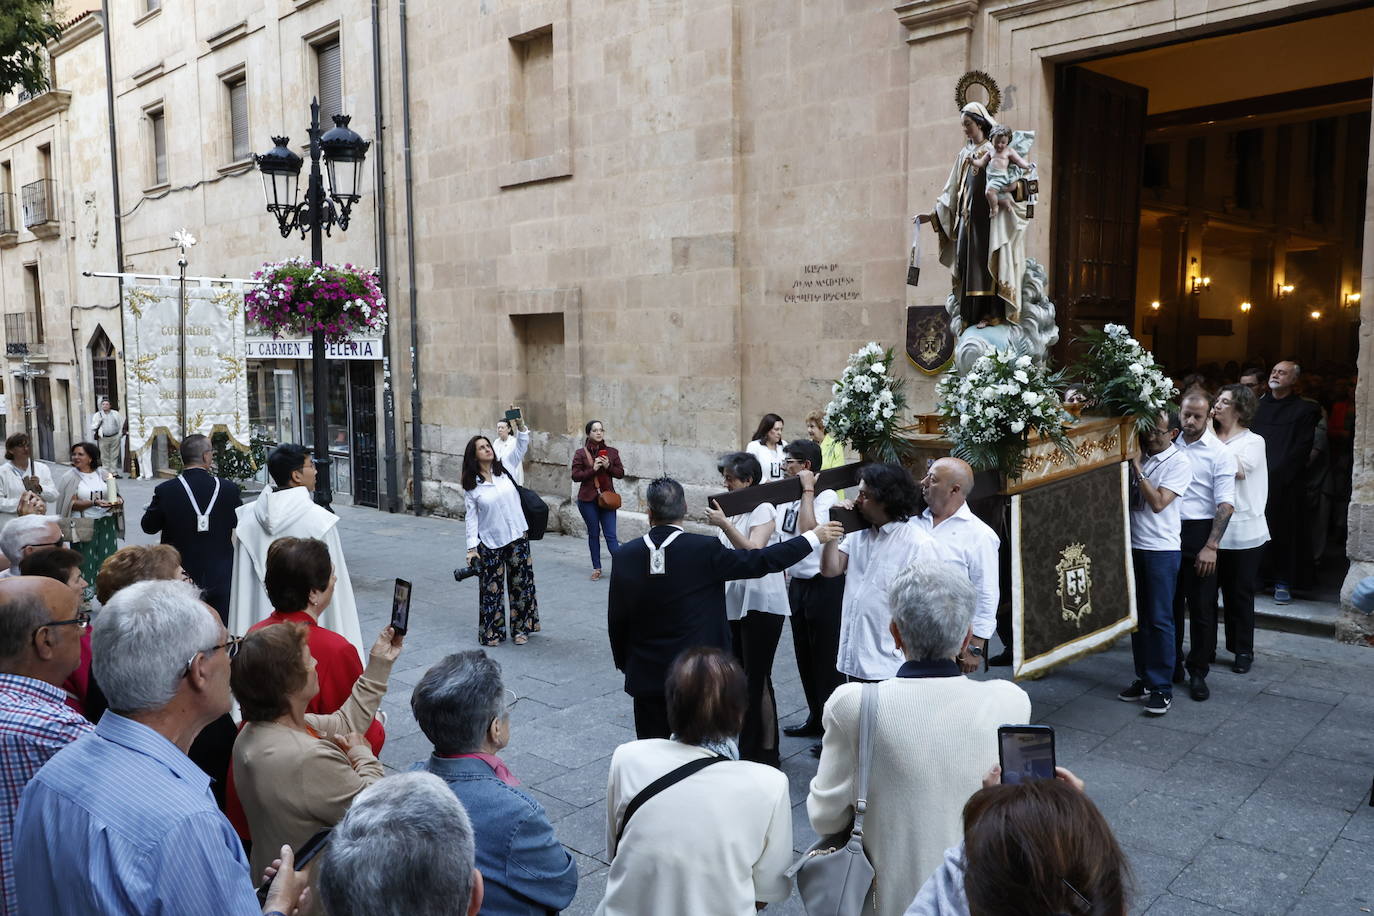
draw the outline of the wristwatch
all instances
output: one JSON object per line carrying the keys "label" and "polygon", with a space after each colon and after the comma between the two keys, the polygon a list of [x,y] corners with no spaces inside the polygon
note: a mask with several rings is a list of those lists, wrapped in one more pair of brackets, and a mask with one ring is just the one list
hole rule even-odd
{"label": "wristwatch", "polygon": [[968,648],[968,653],[976,658],[982,658],[984,654],[984,649],[978,646],[970,645]]}

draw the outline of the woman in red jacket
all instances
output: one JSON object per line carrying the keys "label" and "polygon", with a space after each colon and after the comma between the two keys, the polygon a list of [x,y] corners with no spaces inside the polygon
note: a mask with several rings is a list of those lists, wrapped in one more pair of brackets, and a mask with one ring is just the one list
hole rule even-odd
{"label": "woman in red jacket", "polygon": [[613,558],[619,546],[616,531],[616,510],[622,502],[614,489],[613,478],[623,478],[625,474],[618,450],[607,445],[603,425],[598,419],[585,424],[586,444],[574,454],[571,469],[572,479],[580,484],[577,496],[577,505],[586,525],[593,568],[591,580],[599,580],[602,574],[600,548],[601,535],[604,531],[608,551]]}

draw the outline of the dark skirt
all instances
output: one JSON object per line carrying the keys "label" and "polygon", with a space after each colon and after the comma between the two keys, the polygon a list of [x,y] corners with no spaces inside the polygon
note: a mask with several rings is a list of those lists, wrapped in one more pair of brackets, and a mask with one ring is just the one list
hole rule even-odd
{"label": "dark skirt", "polygon": [[980,170],[969,173],[966,197],[969,214],[961,221],[956,251],[959,285],[960,316],[965,327],[971,327],[988,317],[1002,317],[1004,313],[1000,298],[996,294],[996,282],[989,268],[990,246],[990,211],[986,196],[986,171]]}

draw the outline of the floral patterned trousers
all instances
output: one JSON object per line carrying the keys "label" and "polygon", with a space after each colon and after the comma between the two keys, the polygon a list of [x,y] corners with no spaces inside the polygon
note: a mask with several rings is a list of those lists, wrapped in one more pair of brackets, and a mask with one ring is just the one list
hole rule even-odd
{"label": "floral patterned trousers", "polygon": [[504,580],[509,596],[512,636],[522,636],[539,630],[539,618],[529,540],[522,537],[502,547],[493,549],[478,543],[479,590],[479,639],[484,645],[506,640],[506,619],[502,585]]}

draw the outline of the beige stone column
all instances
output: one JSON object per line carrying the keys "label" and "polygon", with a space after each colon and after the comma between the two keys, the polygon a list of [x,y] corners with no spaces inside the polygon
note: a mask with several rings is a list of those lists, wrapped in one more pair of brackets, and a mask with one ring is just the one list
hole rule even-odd
{"label": "beige stone column", "polygon": [[1337,627],[1337,639],[1374,645],[1374,618],[1353,610],[1349,602],[1354,587],[1365,577],[1374,575],[1374,434],[1371,430],[1370,411],[1374,401],[1374,157],[1369,162],[1363,237],[1363,252],[1360,275],[1361,309],[1360,342],[1358,362],[1359,376],[1356,398],[1357,410],[1354,443],[1352,495],[1348,513],[1347,553],[1351,564],[1341,591],[1343,613]]}

